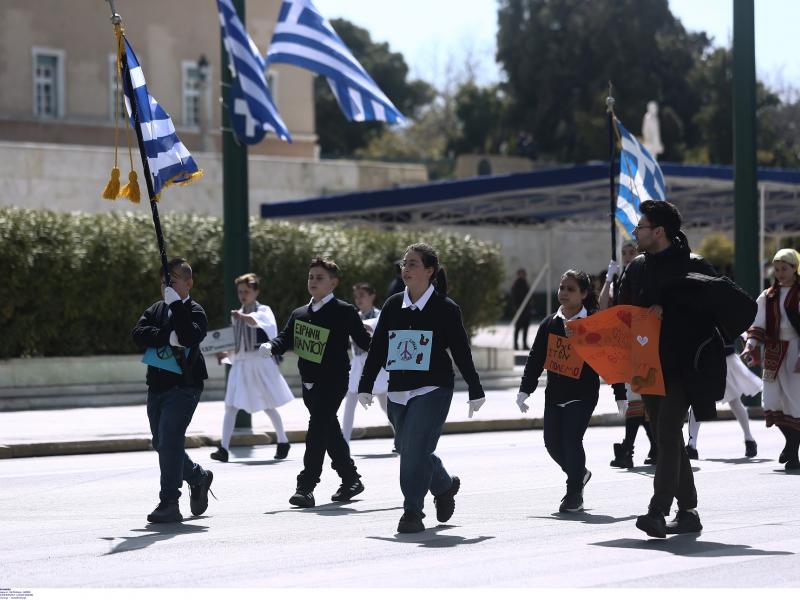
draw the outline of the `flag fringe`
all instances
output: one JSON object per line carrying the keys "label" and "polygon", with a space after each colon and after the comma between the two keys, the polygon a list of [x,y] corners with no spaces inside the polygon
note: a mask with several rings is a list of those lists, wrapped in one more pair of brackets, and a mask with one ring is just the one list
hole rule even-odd
{"label": "flag fringe", "polygon": [[[184,174],[179,174],[167,181],[162,185],[161,191],[162,191],[169,186],[175,184],[173,185],[185,186],[190,184],[204,175],[204,171],[201,169],[197,171],[192,173],[191,173],[187,179],[180,181],[176,181],[176,179],[187,176]],[[159,201],[161,193],[156,195],[155,200]]]}

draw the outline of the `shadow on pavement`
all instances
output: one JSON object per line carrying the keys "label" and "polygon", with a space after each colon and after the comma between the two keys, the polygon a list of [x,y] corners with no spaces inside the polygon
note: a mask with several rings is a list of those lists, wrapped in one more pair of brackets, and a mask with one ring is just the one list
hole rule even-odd
{"label": "shadow on pavement", "polygon": [[573,521],[599,525],[606,524],[610,524],[627,521],[635,520],[638,515],[632,515],[625,517],[614,517],[609,515],[593,514],[588,512],[560,513],[556,512],[548,516],[541,516],[535,515],[527,517],[530,519],[544,519],[562,521]]}
{"label": "shadow on pavement", "polygon": [[366,459],[376,459],[395,458],[399,458],[399,454],[390,452],[391,453],[373,454],[363,454],[353,455],[353,458]]}
{"label": "shadow on pavement", "polygon": [[274,515],[284,513],[305,512],[318,514],[324,516],[332,516],[364,514],[379,512],[396,511],[402,510],[402,506],[378,509],[358,510],[354,508],[350,508],[349,505],[356,504],[361,500],[352,500],[348,502],[329,503],[309,508],[294,507],[286,509],[274,511],[268,511],[262,514],[269,515]]}
{"label": "shadow on pavement", "polygon": [[702,555],[702,557],[753,556],[793,555],[793,552],[783,551],[771,551],[758,549],[744,544],[726,544],[717,542],[703,541],[698,540],[700,534],[673,535],[665,539],[635,539],[625,538],[594,543],[590,545],[607,547],[652,550],[667,552],[679,556],[689,556]]}
{"label": "shadow on pavement", "polygon": [[496,536],[480,536],[473,538],[466,538],[462,536],[452,535],[444,535],[439,533],[455,527],[441,524],[433,528],[429,528],[420,533],[412,534],[396,534],[392,537],[367,536],[367,539],[372,539],[382,541],[407,544],[414,544],[424,548],[449,548],[464,545],[470,545],[480,543],[494,538]]}
{"label": "shadow on pavement", "polygon": [[[157,542],[169,539],[179,535],[202,533],[208,530],[207,526],[190,524],[186,521],[175,523],[149,523],[142,529],[135,529],[131,532],[144,532],[146,535],[136,536],[106,537],[99,538],[113,542],[117,540],[123,540],[111,548],[105,555],[109,555],[143,549]],[[206,517],[195,517],[190,520],[198,520]]]}
{"label": "shadow on pavement", "polygon": [[276,464],[289,461],[286,459],[268,459],[266,460],[243,460],[229,461],[228,465],[229,464],[235,464],[249,466],[256,466],[269,465]]}
{"label": "shadow on pavement", "polygon": [[716,458],[703,459],[709,462],[716,462],[730,464],[752,464],[768,462],[772,462],[772,459],[760,458],[754,458],[740,457],[742,458],[728,459],[714,459]]}

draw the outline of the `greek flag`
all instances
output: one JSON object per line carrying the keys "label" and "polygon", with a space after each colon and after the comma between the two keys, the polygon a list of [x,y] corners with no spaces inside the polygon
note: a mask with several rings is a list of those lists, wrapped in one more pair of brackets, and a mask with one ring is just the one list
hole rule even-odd
{"label": "greek flag", "polygon": [[232,77],[229,110],[234,132],[240,141],[247,144],[257,144],[265,135],[267,131],[275,132],[281,139],[291,142],[291,137],[274,103],[265,78],[266,65],[256,46],[244,27],[230,0],[217,0],[220,19],[222,41],[228,55]]}
{"label": "greek flag", "polygon": [[126,60],[122,62],[124,98],[131,125],[135,130],[134,105],[138,118],[138,125],[147,158],[147,165],[142,166],[150,171],[153,188],[153,199],[157,200],[163,188],[173,183],[187,184],[203,175],[188,150],[177,136],[171,118],[149,93],[141,66],[127,38],[123,38],[125,47]]}
{"label": "greek flag", "polygon": [[310,0],[284,0],[267,55],[267,64],[278,63],[287,63],[306,69],[326,77],[340,107],[349,121],[384,121],[390,123],[403,123],[404,117],[385,95],[349,50],[327,20],[322,16]]}
{"label": "greek flag", "polygon": [[622,146],[620,157],[620,165],[618,195],[615,215],[617,221],[630,238],[640,217],[639,204],[645,200],[665,200],[665,186],[662,172],[657,163],[642,144],[624,128],[619,120],[615,119]]}

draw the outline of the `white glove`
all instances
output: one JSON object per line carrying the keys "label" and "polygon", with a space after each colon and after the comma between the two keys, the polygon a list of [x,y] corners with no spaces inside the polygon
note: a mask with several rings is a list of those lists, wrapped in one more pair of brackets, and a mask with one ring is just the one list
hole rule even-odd
{"label": "white glove", "polygon": [[517,395],[516,403],[522,413],[526,413],[529,409],[529,407],[526,403],[527,399],[529,398],[529,394],[520,391]]}
{"label": "white glove", "polygon": [[173,347],[184,347],[180,343],[177,334],[174,330],[170,332],[169,345]]}
{"label": "white glove", "polygon": [[373,403],[373,395],[368,393],[358,393],[357,398],[358,402],[366,409]]}
{"label": "white glove", "polygon": [[606,281],[609,282],[613,281],[614,276],[618,274],[620,270],[619,265],[616,261],[612,259],[609,263],[607,270],[606,277]]}
{"label": "white glove", "polygon": [[619,415],[624,418],[628,407],[628,401],[626,400],[616,400]]}
{"label": "white glove", "polygon": [[472,400],[468,400],[469,408],[468,418],[472,418],[474,412],[477,412],[485,402],[486,398],[482,397],[477,399]]}
{"label": "white glove", "polygon": [[182,300],[179,295],[172,287],[168,286],[164,288],[164,300],[167,305],[171,305],[174,302]]}
{"label": "white glove", "polygon": [[260,345],[258,350],[259,354],[262,358],[269,358],[273,356],[272,351],[272,346],[270,342],[267,342]]}

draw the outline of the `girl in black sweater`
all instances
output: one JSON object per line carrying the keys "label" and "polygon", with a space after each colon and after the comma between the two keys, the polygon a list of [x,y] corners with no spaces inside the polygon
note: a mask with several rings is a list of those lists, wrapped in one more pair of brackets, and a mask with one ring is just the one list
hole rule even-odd
{"label": "girl in black sweater", "polygon": [[[529,409],[526,401],[537,387],[538,379],[544,369],[548,370],[545,394],[544,441],[548,453],[567,475],[567,492],[560,505],[559,512],[575,512],[583,509],[583,489],[592,474],[585,466],[586,460],[583,444],[583,438],[599,396],[599,376],[587,363],[567,359],[576,352],[570,348],[564,322],[585,317],[597,311],[597,299],[589,276],[581,271],[569,270],[562,275],[558,291],[559,308],[557,312],[545,318],[539,326],[534,343],[526,363],[517,399],[518,406],[523,413]],[[615,398],[625,400],[625,384],[615,384],[614,388]]]}
{"label": "girl in black sweater", "polygon": [[380,368],[384,365],[389,374],[388,393],[388,416],[395,430],[396,447],[400,455],[400,483],[404,498],[404,511],[397,528],[398,533],[416,533],[424,530],[423,517],[424,498],[429,490],[433,494],[438,522],[448,522],[454,511],[454,498],[460,487],[460,478],[449,475],[435,451],[453,397],[454,375],[449,350],[469,388],[469,417],[485,402],[483,389],[473,363],[468,337],[462,321],[460,307],[447,297],[446,275],[433,248],[420,243],[410,246],[405,253],[402,265],[402,276],[406,286],[404,292],[393,295],[385,303],[380,315],[358,389],[358,399],[365,407],[372,402],[373,385]]}

